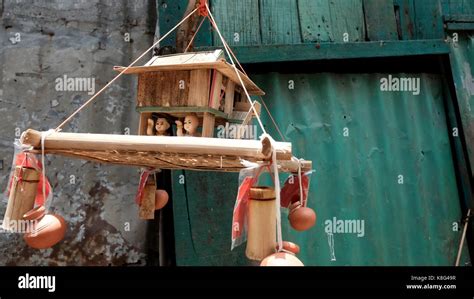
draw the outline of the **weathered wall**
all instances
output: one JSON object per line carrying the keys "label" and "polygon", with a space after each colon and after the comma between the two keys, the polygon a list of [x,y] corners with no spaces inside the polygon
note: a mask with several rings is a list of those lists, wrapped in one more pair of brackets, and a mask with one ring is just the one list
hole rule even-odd
{"label": "weathered wall", "polygon": [[[91,1],[37,1],[5,0],[0,2],[1,25],[0,30],[1,43],[0,54],[0,109],[1,115],[0,142],[0,187],[5,190],[10,172],[13,155],[13,141],[19,132],[29,128],[45,130],[56,127],[62,120],[89,98],[87,91],[56,91],[55,79],[65,75],[70,78],[95,78],[95,91],[105,85],[115,74],[112,70],[113,65],[126,65],[152,42],[156,24],[155,0],[118,1],[95,0]],[[52,156],[47,158],[47,174],[55,191],[52,210],[64,216],[69,225],[66,238],[52,249],[38,251],[27,248],[20,235],[0,233],[0,265],[107,265],[144,264],[146,255],[146,222],[138,219],[138,212],[134,200],[139,171],[135,168],[101,165],[83,161]],[[125,134],[128,129],[133,135],[137,130],[138,117],[134,110],[135,78],[128,77],[120,79],[91,105],[78,115],[64,130],[72,132],[109,133]],[[3,217],[6,201],[0,201],[0,217]],[[126,33],[130,33],[130,43],[123,38]],[[127,232],[127,222],[131,228]]]}

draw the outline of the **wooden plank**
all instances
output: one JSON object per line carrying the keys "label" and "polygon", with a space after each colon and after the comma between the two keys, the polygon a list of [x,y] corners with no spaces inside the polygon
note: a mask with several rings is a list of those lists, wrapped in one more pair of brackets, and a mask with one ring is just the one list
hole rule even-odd
{"label": "wooden plank", "polygon": [[172,107],[179,106],[186,106],[188,101],[188,97],[190,84],[190,71],[182,71],[180,72],[176,72],[176,76],[175,79],[177,83],[177,88],[176,88],[172,90],[172,101],[171,105]]}
{"label": "wooden plank", "polygon": [[224,113],[228,115],[229,115],[232,113],[234,104],[234,100],[235,84],[233,81],[229,80],[228,80],[226,88],[225,100],[225,104]]}
{"label": "wooden plank", "polygon": [[145,106],[144,100],[145,98],[145,90],[146,90],[145,86],[144,82],[145,83],[144,78],[148,75],[146,74],[139,74],[138,77],[137,82],[138,80],[137,87],[137,97],[136,101],[137,103],[137,107],[140,107]]}
{"label": "wooden plank", "polygon": [[378,42],[373,42],[335,43],[322,43],[317,45],[311,44],[289,45],[251,46],[238,47],[234,47],[233,51],[240,59],[241,63],[252,63],[273,62],[296,61],[321,60],[332,59],[366,58],[377,57],[394,57],[424,55],[450,54],[450,48],[442,38],[436,40],[391,41]]}
{"label": "wooden plank", "polygon": [[353,42],[364,41],[365,34],[363,9],[362,0],[331,0],[329,3],[329,9],[331,18],[332,30],[335,42],[344,42],[344,36],[347,32],[348,36],[349,42]]}
{"label": "wooden plank", "polygon": [[412,40],[416,39],[415,34],[415,26],[416,28],[415,19],[415,8],[413,2],[415,0],[394,0],[394,3],[398,19],[398,25],[402,41],[403,40]]}
{"label": "wooden plank", "polygon": [[144,113],[140,113],[140,116],[138,130],[138,135],[146,135],[146,132],[148,123],[148,119],[151,118],[152,114],[153,113],[145,112]]}
{"label": "wooden plank", "polygon": [[[156,99],[156,92],[157,88],[156,87],[158,78],[155,73],[145,73],[139,75],[138,79],[137,98],[137,106],[139,107],[148,106],[152,105],[151,99]],[[158,106],[162,104],[159,102],[155,101]]]}
{"label": "wooden plank", "polygon": [[[252,0],[241,0],[237,1],[219,0],[213,0],[211,4],[211,10],[218,25],[221,33],[223,37],[229,45],[254,45],[261,44],[259,13],[259,6],[258,1]],[[213,45],[217,46],[221,46],[222,44],[218,35],[214,30],[213,33]]]}
{"label": "wooden plank", "polygon": [[442,16],[441,8],[441,4],[439,0],[415,0],[414,3],[416,19],[416,35],[415,35],[417,39],[440,39],[444,38],[444,32]]}
{"label": "wooden plank", "polygon": [[[297,0],[260,0],[260,18],[262,41],[263,44],[294,44],[302,42],[298,14],[298,7]],[[303,6],[303,10],[308,9]]]}
{"label": "wooden plank", "polygon": [[222,88],[222,77],[223,79],[222,73],[221,73],[217,71],[213,71],[212,82],[209,100],[209,107],[214,109],[219,110],[220,102],[220,96]]}
{"label": "wooden plank", "polygon": [[[176,71],[177,70],[204,70],[215,69],[220,71],[221,73],[240,86],[240,82],[233,67],[228,63],[223,60],[217,62],[177,65],[155,66],[140,66],[128,68],[125,74],[136,74],[148,72]],[[264,95],[265,93],[247,76],[240,71],[238,71],[250,95]],[[114,66],[115,71],[122,71],[126,68],[122,66]]]}
{"label": "wooden plank", "polygon": [[215,117],[213,114],[209,113],[204,113],[202,125],[202,137],[204,137],[213,138],[214,134],[215,121]]}
{"label": "wooden plank", "polygon": [[447,30],[452,31],[474,31],[474,23],[447,23]]}
{"label": "wooden plank", "polygon": [[441,2],[442,9],[443,15],[449,14],[451,13],[450,10],[449,4],[450,0],[440,0]]}
{"label": "wooden plank", "polygon": [[363,0],[364,14],[365,18],[366,32],[367,36],[370,41],[387,40],[398,40],[397,24],[396,24],[394,7],[393,0]]}
{"label": "wooden plank", "polygon": [[[169,71],[188,70],[207,69],[211,69],[215,68],[221,64],[221,61],[214,62],[208,62],[189,64],[182,64],[164,65],[136,66],[128,68],[123,74],[133,74],[146,72]],[[119,72],[123,71],[127,67],[121,66],[114,66],[112,70]]]}
{"label": "wooden plank", "polygon": [[465,14],[473,15],[474,13],[474,1],[470,0],[463,0],[463,2],[462,13]]}
{"label": "wooden plank", "polygon": [[210,74],[210,70],[202,69],[204,70],[192,70],[190,73],[190,79],[188,99],[188,106],[206,107],[209,95],[210,84],[209,81]]}
{"label": "wooden plank", "polygon": [[464,14],[454,14],[456,15],[450,14],[452,15],[445,15],[443,16],[444,22],[449,22],[449,23],[453,22],[464,23],[474,23],[474,15],[472,14],[468,15]]}
{"label": "wooden plank", "polygon": [[224,51],[223,49],[215,49],[217,50],[210,51],[196,52],[180,53],[169,55],[158,56],[154,56],[143,66],[158,66],[181,65],[203,63],[211,63],[225,58]]}
{"label": "wooden plank", "polygon": [[158,77],[157,81],[158,84],[154,85],[155,91],[157,95],[151,102],[151,106],[158,106],[160,105],[166,107],[170,107],[172,100],[171,95],[172,97],[172,90],[177,89],[177,83],[175,77],[176,71],[171,71],[169,72],[164,72],[156,75]]}
{"label": "wooden plank", "polygon": [[329,2],[328,0],[298,0],[299,11],[299,17],[301,29],[301,33],[303,42],[330,42],[334,41],[332,30]]}
{"label": "wooden plank", "polygon": [[[189,91],[189,84],[185,81],[189,81],[190,71],[167,71],[158,73],[155,72],[143,73],[139,75],[138,83],[137,102],[138,107],[153,106],[163,106],[167,107],[172,106],[172,103],[181,103],[186,102]],[[184,88],[180,90],[179,80],[183,80],[185,84],[183,84]]]}
{"label": "wooden plank", "polygon": [[[266,157],[262,153],[262,145],[260,141],[254,140],[240,140],[230,139],[185,137],[165,136],[147,136],[104,134],[70,133],[56,132],[48,135],[45,139],[45,149],[52,150],[62,150],[60,149],[75,150],[116,151],[153,151],[167,153],[173,153],[211,155],[215,154],[240,157],[251,157],[265,159]],[[23,133],[21,140],[23,144],[27,144],[39,149],[41,138],[41,132],[29,129]],[[291,159],[291,143],[283,142],[276,142],[275,147],[278,159],[285,160]]]}
{"label": "wooden plank", "polygon": [[464,0],[449,0],[449,5],[448,3],[449,10],[448,12],[444,11],[445,14],[459,14],[464,13],[464,9],[463,8],[464,4]]}
{"label": "wooden plank", "polygon": [[156,186],[155,181],[153,177],[149,177],[148,181],[144,187],[143,194],[140,206],[139,207],[139,217],[140,219],[149,220],[154,219],[155,207],[155,198]]}

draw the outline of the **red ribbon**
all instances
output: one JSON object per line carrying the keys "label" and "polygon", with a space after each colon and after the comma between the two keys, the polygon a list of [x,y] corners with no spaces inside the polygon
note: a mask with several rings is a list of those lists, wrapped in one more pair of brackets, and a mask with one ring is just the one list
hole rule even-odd
{"label": "red ribbon", "polygon": [[250,195],[250,190],[257,182],[260,175],[264,167],[260,167],[256,172],[255,176],[249,176],[245,177],[238,189],[238,193],[235,206],[234,208],[232,224],[232,242],[242,237],[242,235],[245,231],[246,223],[246,219],[248,212],[248,206]]}
{"label": "red ribbon", "polygon": [[207,3],[207,0],[200,0],[198,6],[198,14],[201,16],[207,17],[208,16],[208,12],[206,7]]}
{"label": "red ribbon", "polygon": [[140,176],[140,180],[137,193],[135,198],[135,202],[140,206],[142,201],[144,188],[150,175],[153,170],[154,169],[146,169],[148,170],[143,170]]}
{"label": "red ribbon", "polygon": [[[19,166],[29,168],[33,168],[41,173],[39,180],[38,185],[37,193],[35,199],[35,205],[44,205],[46,199],[43,196],[43,180],[46,179],[46,184],[45,193],[47,198],[51,191],[50,184],[47,178],[44,178],[42,172],[42,165],[40,161],[33,155],[25,152],[22,152],[17,154],[14,158],[14,164],[13,162],[14,168],[11,170],[14,172],[16,166]],[[10,194],[13,182],[12,178],[8,187],[7,191],[7,195]],[[17,179],[19,184],[22,180],[22,171]]]}

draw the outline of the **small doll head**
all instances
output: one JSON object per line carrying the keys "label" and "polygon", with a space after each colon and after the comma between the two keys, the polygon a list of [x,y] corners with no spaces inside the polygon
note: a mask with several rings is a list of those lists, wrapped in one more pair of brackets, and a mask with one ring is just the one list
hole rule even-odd
{"label": "small doll head", "polygon": [[165,134],[168,129],[170,128],[170,125],[166,118],[158,118],[156,122],[155,128],[158,134],[161,135]]}

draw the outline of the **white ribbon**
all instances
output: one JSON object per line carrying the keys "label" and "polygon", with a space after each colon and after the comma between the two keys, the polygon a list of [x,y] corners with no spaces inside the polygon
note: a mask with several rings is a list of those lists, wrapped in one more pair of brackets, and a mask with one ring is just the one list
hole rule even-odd
{"label": "white ribbon", "polygon": [[268,138],[272,146],[272,164],[274,175],[274,180],[276,199],[275,203],[276,205],[276,224],[278,249],[280,252],[283,248],[282,242],[281,219],[281,211],[280,207],[281,203],[280,194],[280,182],[279,178],[278,165],[276,155],[276,147],[275,141],[271,136],[265,133],[259,138]]}
{"label": "white ribbon", "polygon": [[[45,167],[46,169],[45,160],[45,153],[44,155],[45,148],[44,150],[45,144],[45,138],[55,132],[55,130],[53,129],[49,129],[49,130],[45,132],[41,132],[41,153],[42,173],[42,177],[43,175],[42,182],[42,188],[44,204],[46,206],[47,199],[46,196],[46,174]],[[52,193],[52,191],[50,187],[50,196]]]}

